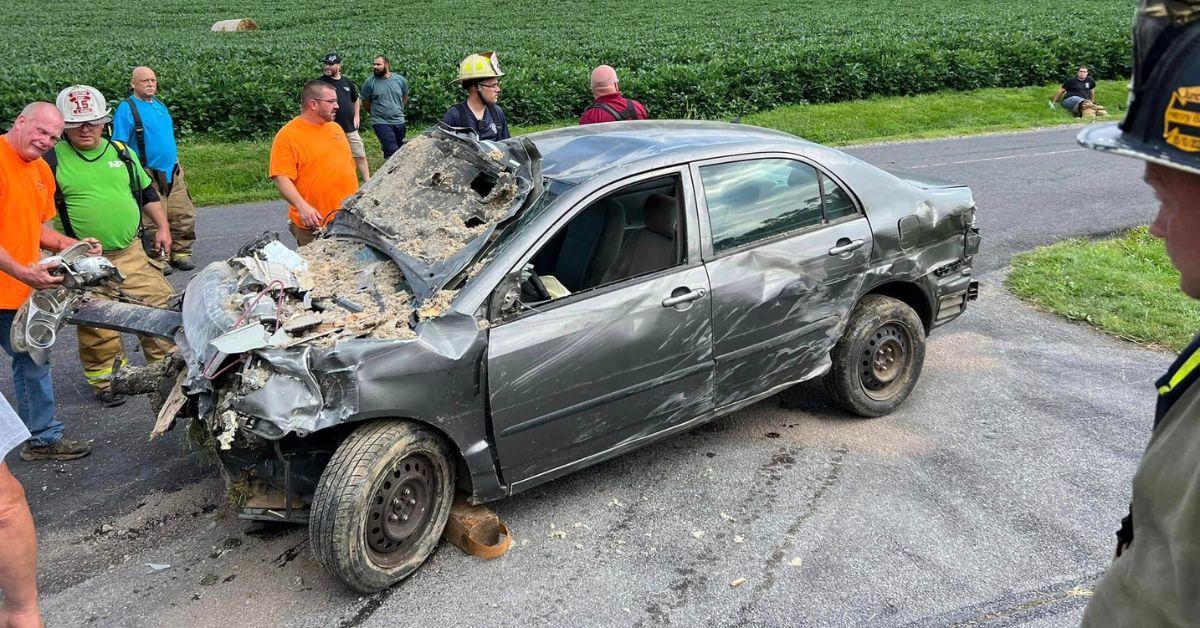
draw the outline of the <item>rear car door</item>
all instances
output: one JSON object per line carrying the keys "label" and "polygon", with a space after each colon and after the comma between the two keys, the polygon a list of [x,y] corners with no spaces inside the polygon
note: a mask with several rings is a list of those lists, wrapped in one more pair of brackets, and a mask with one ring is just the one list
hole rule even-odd
{"label": "rear car door", "polygon": [[523,483],[544,480],[588,462],[618,453],[640,440],[712,409],[713,366],[709,284],[700,258],[698,224],[688,169],[679,168],[626,181],[587,200],[526,256],[529,281],[543,283],[546,294],[523,298],[525,312],[490,329],[487,365],[490,414],[500,462],[506,481],[518,491]]}
{"label": "rear car door", "polygon": [[693,166],[693,179],[697,183],[705,259],[712,289],[713,326],[716,369],[715,406],[722,407],[783,386],[828,367],[829,353],[862,285],[872,249],[872,230],[858,202],[841,182],[812,163],[791,155],[777,154],[703,162]]}

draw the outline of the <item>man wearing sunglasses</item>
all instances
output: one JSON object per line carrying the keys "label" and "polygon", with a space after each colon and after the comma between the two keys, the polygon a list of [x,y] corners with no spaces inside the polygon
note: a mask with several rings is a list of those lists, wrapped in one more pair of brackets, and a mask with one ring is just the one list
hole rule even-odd
{"label": "man wearing sunglasses", "polygon": [[495,52],[468,55],[460,64],[459,73],[456,80],[467,95],[466,99],[451,107],[444,116],[443,122],[449,126],[471,131],[481,140],[503,140],[511,137],[504,112],[497,103],[501,91],[499,79],[504,74],[500,69]]}
{"label": "man wearing sunglasses", "polygon": [[349,142],[343,129],[334,121],[339,107],[335,89],[329,84],[320,80],[312,80],[305,84],[301,96],[301,113],[286,124],[275,136],[270,153],[269,173],[281,195],[289,204],[289,229],[299,246],[304,246],[316,239],[318,230],[332,219],[344,199],[357,191],[358,180]]}
{"label": "man wearing sunglasses", "polygon": [[[107,140],[102,133],[112,118],[104,96],[95,88],[85,85],[74,85],[60,91],[55,104],[65,119],[65,142],[61,142],[45,156],[54,171],[57,188],[55,229],[72,238],[95,238],[103,246],[104,254],[125,276],[121,291],[147,305],[165,306],[173,291],[156,265],[152,265],[138,236],[142,213],[146,213],[157,226],[152,246],[160,255],[169,253],[172,243],[171,232],[160,198],[134,150],[121,142]],[[99,401],[110,407],[124,403],[125,398],[112,392],[109,385],[115,364],[126,363],[120,332],[79,326],[77,333],[79,352],[85,377]],[[172,345],[161,339],[142,335],[140,342],[148,364],[163,359],[172,351]]]}

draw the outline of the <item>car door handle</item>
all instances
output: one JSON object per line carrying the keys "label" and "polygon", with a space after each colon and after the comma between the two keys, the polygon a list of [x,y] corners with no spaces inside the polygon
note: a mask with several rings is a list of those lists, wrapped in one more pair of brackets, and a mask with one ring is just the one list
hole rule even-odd
{"label": "car door handle", "polygon": [[661,303],[662,307],[667,308],[676,306],[688,302],[703,298],[707,294],[707,290],[703,288],[699,288],[682,294],[664,299]]}
{"label": "car door handle", "polygon": [[857,249],[861,247],[865,244],[865,240],[859,239],[851,241],[845,237],[838,240],[836,245],[828,251],[829,255],[834,256],[843,254]]}

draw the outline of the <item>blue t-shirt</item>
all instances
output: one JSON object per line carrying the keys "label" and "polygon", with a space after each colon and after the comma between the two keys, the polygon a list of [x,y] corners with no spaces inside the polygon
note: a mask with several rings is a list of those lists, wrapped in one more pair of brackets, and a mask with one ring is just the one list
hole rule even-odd
{"label": "blue t-shirt", "polygon": [[[166,173],[167,182],[171,181],[175,167],[178,162],[178,155],[172,118],[165,105],[155,97],[150,103],[134,97],[143,126],[143,132],[145,144],[146,162],[149,168]],[[114,116],[112,138],[122,142],[136,150],[138,146],[134,131],[134,123],[128,99],[124,99],[118,107]]]}
{"label": "blue t-shirt", "polygon": [[451,107],[444,116],[443,123],[453,127],[468,128],[474,131],[480,140],[491,140],[496,141],[508,139],[511,137],[504,112],[498,105],[486,105],[483,120],[475,118],[464,100]]}
{"label": "blue t-shirt", "polygon": [[387,78],[372,76],[367,79],[359,91],[360,99],[370,104],[369,115],[372,124],[405,124],[404,103],[404,98],[409,95],[410,90],[407,80],[401,75],[393,73]]}

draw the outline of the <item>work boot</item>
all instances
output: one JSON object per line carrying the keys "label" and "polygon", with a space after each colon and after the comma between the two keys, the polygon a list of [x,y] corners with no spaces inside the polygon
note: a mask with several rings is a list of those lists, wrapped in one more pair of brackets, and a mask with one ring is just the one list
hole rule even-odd
{"label": "work boot", "polygon": [[57,460],[61,461],[78,459],[88,455],[91,451],[91,444],[71,438],[63,437],[58,441],[49,445],[41,446],[32,446],[29,442],[25,443],[20,451],[19,457],[25,461],[48,460]]}
{"label": "work boot", "polygon": [[175,269],[170,263],[166,263],[159,267],[157,265],[151,264],[153,265],[160,270],[160,272],[165,276],[172,275]]}
{"label": "work boot", "polygon": [[114,392],[109,389],[102,390],[96,390],[94,393],[95,398],[99,401],[106,407],[116,407],[124,404],[127,400],[125,396]]}
{"label": "work boot", "polygon": [[194,269],[195,265],[191,258],[191,254],[179,254],[171,256],[170,265],[182,271],[189,271]]}

